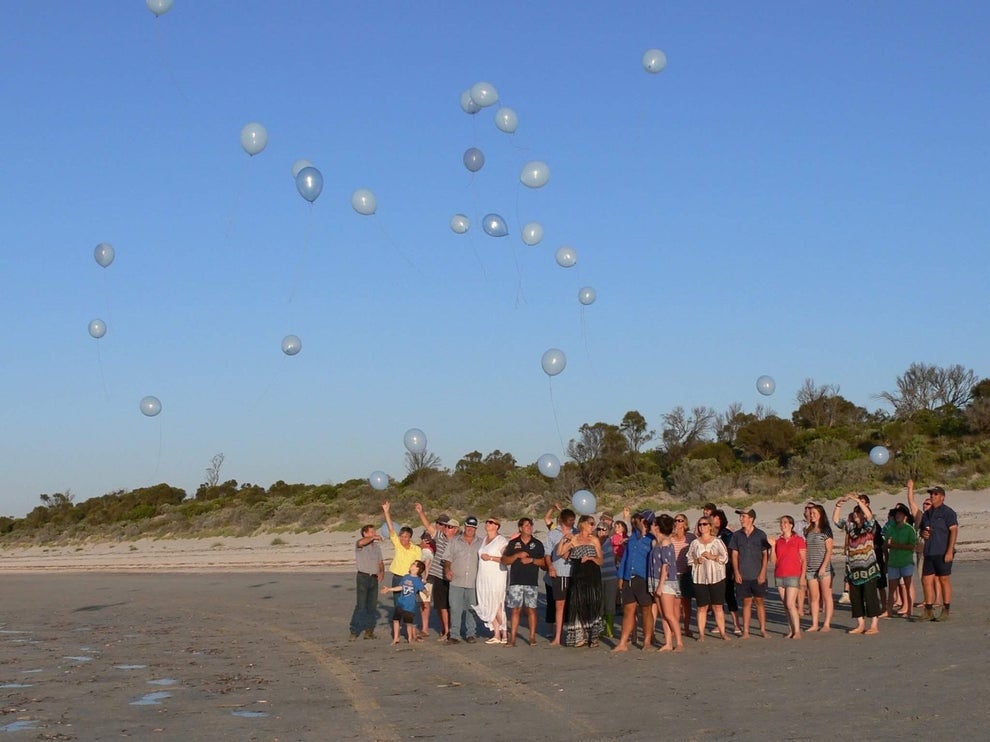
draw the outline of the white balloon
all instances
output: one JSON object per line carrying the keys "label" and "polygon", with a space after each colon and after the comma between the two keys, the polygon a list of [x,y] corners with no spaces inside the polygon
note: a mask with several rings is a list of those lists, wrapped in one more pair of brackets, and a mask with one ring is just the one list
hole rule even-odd
{"label": "white balloon", "polygon": [[140,409],[143,415],[151,417],[156,416],[161,412],[162,407],[161,403],[157,397],[148,395],[144,397],[140,402]]}
{"label": "white balloon", "polygon": [[541,365],[545,373],[549,376],[555,376],[562,372],[566,366],[566,357],[562,350],[554,348],[549,348],[543,355],[541,359]]}
{"label": "white balloon", "polygon": [[756,386],[759,393],[765,396],[769,396],[774,393],[776,386],[774,379],[767,375],[762,375],[757,379]]}
{"label": "white balloon", "polygon": [[315,167],[311,161],[307,159],[299,159],[294,162],[292,166],[292,171],[293,179],[297,178],[299,172],[307,167]]}
{"label": "white balloon", "polygon": [[464,234],[470,229],[470,220],[466,215],[458,213],[451,218],[450,225],[451,229],[457,234]]}
{"label": "white balloon", "polygon": [[562,267],[567,268],[573,267],[577,262],[578,258],[576,250],[572,247],[568,246],[561,246],[556,252],[555,258],[557,263]]}
{"label": "white balloon", "polygon": [[159,17],[170,11],[173,5],[173,0],[146,0],[146,4],[149,10],[157,17]]}
{"label": "white balloon", "polygon": [[560,471],[560,461],[555,455],[548,453],[540,456],[537,461],[537,467],[541,474],[550,478],[556,478]]}
{"label": "white balloon", "polygon": [[878,466],[883,466],[889,461],[890,453],[888,449],[884,446],[879,445],[872,448],[869,454],[869,457],[872,463]]}
{"label": "white balloon", "polygon": [[514,109],[506,107],[502,107],[497,110],[495,116],[495,124],[498,129],[506,133],[515,133],[518,127],[518,115]]}
{"label": "white balloon", "polygon": [[470,89],[463,91],[460,97],[460,106],[465,113],[473,115],[474,114],[481,110],[481,106],[476,103],[472,98]]}
{"label": "white balloon", "polygon": [[106,333],[106,324],[100,319],[92,319],[88,326],[88,333],[95,339],[101,339]]}
{"label": "white balloon", "polygon": [[520,181],[529,188],[541,188],[549,181],[550,175],[550,170],[547,164],[542,161],[530,161],[523,166],[520,176]]}
{"label": "white balloon", "polygon": [[581,288],[578,293],[579,302],[583,305],[590,305],[594,303],[597,295],[595,289],[589,286]]}
{"label": "white balloon", "polygon": [[427,445],[427,441],[425,433],[421,430],[417,428],[411,428],[404,433],[404,445],[410,453],[417,454],[423,453],[426,449]]}
{"label": "white balloon", "polygon": [[642,58],[642,64],[645,70],[652,74],[656,74],[664,70],[667,65],[667,58],[664,52],[659,49],[649,49],[644,54]]}
{"label": "white balloon", "polygon": [[358,189],[353,193],[351,201],[352,206],[357,213],[364,215],[373,215],[377,209],[377,202],[375,194],[370,189]]}
{"label": "white balloon", "polygon": [[241,145],[248,154],[253,156],[261,152],[266,148],[268,140],[268,133],[265,127],[259,123],[254,122],[246,125],[242,128],[240,136]]}
{"label": "white balloon", "polygon": [[572,506],[577,513],[581,515],[591,515],[596,511],[597,505],[595,495],[587,490],[582,489],[575,492],[572,496]]}
{"label": "white balloon", "polygon": [[286,355],[293,356],[297,354],[301,351],[302,345],[300,338],[295,335],[288,335],[283,338],[281,345],[282,352]]}
{"label": "white balloon", "polygon": [[544,230],[541,224],[537,222],[530,222],[523,227],[522,236],[522,240],[526,245],[533,246],[539,243],[543,238],[544,234]]}
{"label": "white balloon", "polygon": [[112,263],[115,257],[115,251],[111,244],[105,243],[99,243],[94,250],[94,259],[100,266],[106,268]]}
{"label": "white balloon", "polygon": [[386,473],[379,470],[377,470],[372,472],[369,478],[369,483],[375,490],[386,490],[389,484],[389,479]]}
{"label": "white balloon", "polygon": [[493,105],[498,101],[499,97],[497,90],[491,83],[485,82],[477,82],[471,87],[469,92],[472,100],[480,107],[487,107]]}

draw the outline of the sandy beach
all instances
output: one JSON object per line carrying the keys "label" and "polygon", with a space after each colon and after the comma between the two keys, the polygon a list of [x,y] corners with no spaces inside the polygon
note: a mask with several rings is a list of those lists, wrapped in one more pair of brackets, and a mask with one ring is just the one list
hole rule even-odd
{"label": "sandy beach", "polygon": [[[834,631],[788,642],[778,600],[769,601],[771,639],[689,642],[683,655],[661,655],[645,649],[614,656],[605,645],[597,649],[551,648],[542,624],[537,646],[440,645],[437,641],[391,647],[387,639],[387,608],[381,605],[377,640],[350,642],[347,627],[354,600],[351,554],[354,534],[279,535],[285,545],[272,545],[272,538],[140,542],[3,553],[0,564],[3,601],[0,610],[0,731],[22,739],[286,740],[452,738],[514,739],[534,733],[545,739],[833,739],[838,733],[887,738],[983,738],[990,712],[978,699],[982,696],[990,598],[987,570],[985,493],[950,493],[948,503],[959,511],[962,526],[952,622],[941,624],[885,620],[877,637],[848,636],[843,629],[853,624],[847,607],[838,607]],[[755,505],[764,529],[782,512],[798,513],[796,505]]]}

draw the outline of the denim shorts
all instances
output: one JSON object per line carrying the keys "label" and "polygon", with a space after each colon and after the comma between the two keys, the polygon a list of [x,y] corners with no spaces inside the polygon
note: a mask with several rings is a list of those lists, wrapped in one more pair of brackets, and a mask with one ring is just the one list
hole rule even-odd
{"label": "denim shorts", "polygon": [[665,581],[661,586],[661,595],[671,595],[677,598],[681,598],[682,596],[680,582],[678,579]]}
{"label": "denim shorts", "polygon": [[909,578],[913,576],[915,568],[914,564],[909,564],[901,567],[888,566],[888,571],[887,575],[889,580],[897,580],[903,578]]}
{"label": "denim shorts", "polygon": [[779,577],[775,579],[777,587],[790,588],[800,588],[801,577]]}

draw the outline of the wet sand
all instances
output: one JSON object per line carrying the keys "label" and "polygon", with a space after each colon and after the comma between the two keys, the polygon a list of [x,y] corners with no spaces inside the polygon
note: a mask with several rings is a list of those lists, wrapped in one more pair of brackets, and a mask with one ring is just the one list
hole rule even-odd
{"label": "wet sand", "polygon": [[309,740],[434,738],[539,739],[832,739],[836,737],[984,739],[990,713],[982,699],[990,624],[990,562],[965,561],[956,565],[953,621],[943,624],[883,620],[880,636],[847,636],[843,629],[852,623],[848,607],[838,607],[834,631],[794,641],[783,639],[784,621],[777,600],[770,600],[771,639],[689,641],[682,656],[637,650],[614,656],[605,645],[597,649],[551,648],[542,625],[538,646],[439,645],[435,636],[421,644],[390,647],[384,605],[376,640],[349,641],[348,622],[354,601],[353,574],[335,572],[49,573],[0,574],[0,730],[15,739]]}

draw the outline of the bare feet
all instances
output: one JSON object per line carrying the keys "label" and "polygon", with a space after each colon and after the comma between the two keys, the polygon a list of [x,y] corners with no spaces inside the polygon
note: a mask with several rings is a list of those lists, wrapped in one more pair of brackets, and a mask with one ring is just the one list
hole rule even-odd
{"label": "bare feet", "polygon": [[532,637],[529,642],[530,646],[536,646],[537,642],[536,638],[534,637]]}
{"label": "bare feet", "polygon": [[559,639],[555,639],[549,643],[552,646],[561,646],[561,643]]}
{"label": "bare feet", "polygon": [[823,625],[821,628],[821,632],[823,633],[831,631],[831,627],[828,625]]}
{"label": "bare feet", "polygon": [[669,652],[673,651],[673,648],[669,645],[665,645],[656,650],[658,651],[656,652]]}
{"label": "bare feet", "polygon": [[722,633],[720,636],[723,641],[730,641],[730,636],[726,633]]}
{"label": "bare feet", "polygon": [[800,632],[796,632],[789,638],[799,640],[803,637],[802,636]]}
{"label": "bare feet", "polygon": [[628,651],[628,646],[625,642],[621,642],[617,646],[613,648],[612,652],[624,652]]}
{"label": "bare feet", "polygon": [[761,633],[762,638],[767,639],[771,638],[770,637],[770,636],[766,630],[762,628]]}
{"label": "bare feet", "polygon": [[504,646],[509,647],[515,647],[516,643],[515,638],[511,640],[507,641]]}
{"label": "bare feet", "polygon": [[749,632],[745,632],[741,635],[741,639],[743,639],[745,640],[750,638],[750,636]]}
{"label": "bare feet", "polygon": [[820,627],[816,626],[812,626],[806,629],[807,634],[808,633],[818,632]]}
{"label": "bare feet", "polygon": [[675,647],[673,651],[676,653],[681,653],[685,651],[685,648],[683,644],[680,644]]}
{"label": "bare feet", "polygon": [[400,644],[400,639],[397,638],[392,641],[392,645],[396,645]]}
{"label": "bare feet", "polygon": [[879,629],[874,627],[871,627],[871,628],[863,632],[866,635],[874,635],[879,634]]}
{"label": "bare feet", "polygon": [[848,630],[848,632],[846,633],[853,634],[864,634],[866,630],[863,626],[858,626],[858,627]]}

